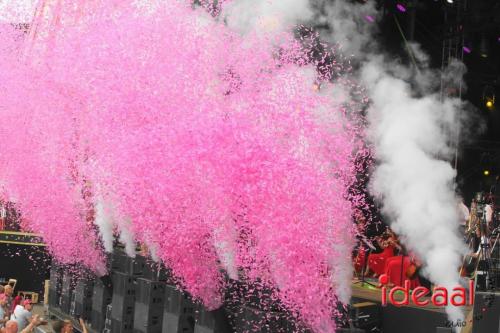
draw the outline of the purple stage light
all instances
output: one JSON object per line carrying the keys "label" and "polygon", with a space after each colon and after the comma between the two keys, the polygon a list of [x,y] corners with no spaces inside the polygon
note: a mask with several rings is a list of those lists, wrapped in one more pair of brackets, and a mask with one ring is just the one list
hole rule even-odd
{"label": "purple stage light", "polygon": [[463,51],[466,53],[470,54],[471,53],[471,49],[469,47],[465,46],[463,46]]}
{"label": "purple stage light", "polygon": [[396,6],[399,11],[402,12],[406,12],[406,7],[403,5],[398,3]]}
{"label": "purple stage light", "polygon": [[373,16],[369,15],[366,15],[365,18],[367,21],[373,23],[375,21]]}

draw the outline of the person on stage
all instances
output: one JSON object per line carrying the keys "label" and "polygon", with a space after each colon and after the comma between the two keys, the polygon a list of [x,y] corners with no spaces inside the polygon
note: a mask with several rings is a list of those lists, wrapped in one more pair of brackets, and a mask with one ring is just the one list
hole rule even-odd
{"label": "person on stage", "polygon": [[381,236],[376,238],[378,244],[383,251],[380,253],[373,253],[369,255],[368,260],[368,266],[370,275],[375,276],[379,276],[384,273],[387,259],[395,256],[397,250],[401,249],[396,236],[390,229],[386,229],[388,230]]}

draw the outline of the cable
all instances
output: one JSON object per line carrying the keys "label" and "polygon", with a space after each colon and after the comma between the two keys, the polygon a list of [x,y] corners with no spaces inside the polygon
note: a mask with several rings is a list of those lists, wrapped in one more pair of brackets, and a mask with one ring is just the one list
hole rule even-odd
{"label": "cable", "polygon": [[393,13],[393,17],[400,33],[403,39],[409,55],[411,60],[414,65],[416,70],[420,73],[420,70],[417,64],[416,59],[410,46],[406,38],[402,29],[396,16]]}

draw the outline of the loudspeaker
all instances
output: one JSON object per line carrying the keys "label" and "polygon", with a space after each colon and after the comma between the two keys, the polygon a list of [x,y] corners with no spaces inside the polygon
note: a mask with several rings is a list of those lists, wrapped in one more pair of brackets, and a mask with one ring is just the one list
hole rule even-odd
{"label": "loudspeaker", "polygon": [[351,306],[350,311],[350,317],[355,328],[365,329],[371,332],[380,329],[381,325],[381,306],[371,302],[361,302],[359,303],[355,303]]}
{"label": "loudspeaker", "polygon": [[153,280],[157,280],[158,272],[157,265],[151,260],[145,257],[137,254],[134,258],[130,257],[124,252],[119,250],[115,250],[112,255],[112,271],[121,273],[137,277],[141,277]]}
{"label": "loudspeaker", "polygon": [[67,314],[70,314],[72,296],[75,285],[75,280],[73,276],[70,271],[65,271],[63,275],[62,281],[62,285],[60,307],[61,311]]}
{"label": "loudspeaker", "polygon": [[276,291],[271,288],[258,281],[238,281],[227,279],[228,289],[225,296],[225,308],[229,315],[229,322],[233,327],[236,332],[243,332],[284,333],[288,332],[303,333],[310,332],[288,312],[281,302],[277,301],[273,295]]}
{"label": "loudspeaker", "polygon": [[165,297],[165,285],[162,283],[140,278],[137,278],[137,286],[135,303],[134,326],[134,333],[152,333],[161,332],[162,327]]}
{"label": "loudspeaker", "polygon": [[104,329],[105,323],[105,315],[107,306],[111,303],[112,299],[112,292],[111,283],[109,283],[109,276],[108,279],[104,278],[94,280],[92,303],[91,326],[94,331],[100,332]]}
{"label": "loudspeaker", "polygon": [[196,321],[194,333],[230,333],[234,332],[232,325],[225,308],[221,307],[218,309],[211,311],[209,311],[202,306],[199,306],[195,317]]}
{"label": "loudspeaker", "polygon": [[173,276],[172,271],[161,263],[157,263],[150,259],[142,256],[136,256],[133,261],[134,269],[134,275],[140,277],[154,281],[160,281],[164,282],[168,284],[174,284]]}
{"label": "loudspeaker", "polygon": [[113,274],[113,286],[112,309],[111,317],[112,321],[112,331],[118,333],[132,332],[133,330],[134,311],[136,288],[137,282],[135,278],[129,275],[117,272]]}
{"label": "loudspeaker", "polygon": [[168,284],[174,284],[174,279],[173,274],[170,268],[167,267],[162,264],[158,264],[158,266],[156,266],[157,271],[157,278],[152,280],[154,280],[161,281]]}
{"label": "loudspeaker", "polygon": [[62,268],[58,264],[53,261],[50,271],[49,294],[49,298],[48,302],[50,307],[59,308],[60,304],[60,300],[62,288]]}
{"label": "loudspeaker", "polygon": [[296,326],[294,322],[283,312],[277,312],[265,311],[247,306],[242,306],[235,320],[235,328],[236,332],[263,333],[278,333],[299,332],[303,332],[304,329]]}
{"label": "loudspeaker", "polygon": [[92,306],[93,286],[94,284],[92,280],[88,279],[81,279],[77,281],[74,293],[74,310],[72,314],[75,318],[81,318],[87,321],[89,321],[91,317],[92,310]]}
{"label": "loudspeaker", "polygon": [[114,274],[114,272],[118,272],[126,274],[128,274],[130,269],[130,260],[131,258],[127,256],[125,252],[115,249],[113,253],[111,255],[111,270]]}
{"label": "loudspeaker", "polygon": [[[120,333],[133,332],[133,320],[128,320],[122,321],[114,319],[111,319],[111,332],[116,333]],[[130,315],[133,316],[133,314]]]}
{"label": "loudspeaker", "polygon": [[258,310],[274,312],[278,313],[283,311],[284,307],[279,303],[273,295],[275,291],[271,288],[264,285],[261,282],[257,281],[256,282],[246,283],[239,283],[240,292],[242,296],[242,302],[247,306]]}
{"label": "loudspeaker", "polygon": [[474,308],[473,317],[473,333],[482,333],[486,332],[488,333],[492,332],[493,333],[500,332],[499,313],[500,315],[500,294],[492,292],[480,292],[476,291],[475,296]]}
{"label": "loudspeaker", "polygon": [[194,333],[195,323],[195,305],[190,296],[176,289],[176,287],[171,285],[165,285],[165,303],[163,316],[162,333]]}

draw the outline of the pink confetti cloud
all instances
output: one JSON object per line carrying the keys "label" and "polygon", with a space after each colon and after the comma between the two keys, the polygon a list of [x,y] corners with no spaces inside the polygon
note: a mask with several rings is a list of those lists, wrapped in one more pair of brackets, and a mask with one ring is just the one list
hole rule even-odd
{"label": "pink confetti cloud", "polygon": [[0,69],[0,89],[5,92],[0,105],[3,120],[0,126],[1,153],[5,162],[0,167],[0,175],[5,195],[18,204],[25,219],[25,227],[42,234],[54,256],[65,262],[80,262],[96,270],[102,270],[103,259],[93,219],[93,208],[98,195],[115,204],[119,220],[130,219],[136,240],[154,245],[161,260],[171,267],[184,288],[211,309],[221,305],[224,285],[222,255],[230,255],[237,271],[252,280],[258,280],[280,289],[275,296],[309,326],[319,332],[333,332],[335,325],[331,316],[336,313],[336,291],[331,282],[336,270],[351,268],[335,266],[337,258],[349,257],[353,242],[351,219],[353,202],[363,200],[349,195],[348,190],[358,171],[353,154],[360,149],[360,131],[344,108],[340,108],[332,98],[313,89],[317,74],[306,49],[289,35],[251,35],[244,38],[230,31],[224,26],[175,1],[167,2],[152,13],[140,13],[126,1],[103,5],[96,1],[76,13],[74,6],[60,7],[60,16],[68,19],[55,29],[38,20],[39,35],[30,35],[27,60],[18,56],[27,47],[12,31],[1,34],[0,60],[8,65]]}

